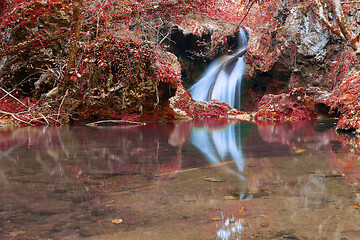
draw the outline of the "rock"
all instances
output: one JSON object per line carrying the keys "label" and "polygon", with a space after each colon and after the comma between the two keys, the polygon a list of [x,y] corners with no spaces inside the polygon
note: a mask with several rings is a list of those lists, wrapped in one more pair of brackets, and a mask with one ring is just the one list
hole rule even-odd
{"label": "rock", "polygon": [[223,182],[228,181],[226,179],[215,177],[207,177],[203,178],[205,181],[216,182]]}
{"label": "rock", "polygon": [[14,231],[16,232],[11,232],[10,231],[9,236],[13,237],[17,237],[17,236],[25,234],[25,231]]}
{"label": "rock", "polygon": [[58,78],[54,72],[50,71],[46,71],[46,72],[42,74],[39,78],[34,84],[36,91],[40,93],[44,93],[49,92],[49,90],[53,89],[56,84],[56,81]]}
{"label": "rock", "polygon": [[[10,14],[9,19],[10,23],[1,25],[1,35],[0,39],[3,44],[0,53],[0,77],[2,80],[2,84],[8,88],[15,88],[20,95],[30,95],[35,86],[38,93],[45,93],[54,87],[54,82],[60,76],[63,71],[63,67],[67,57],[66,48],[68,38],[64,37],[68,32],[70,25],[71,13],[62,11],[68,7],[68,3],[31,1],[21,5]],[[36,20],[29,20],[29,16],[36,14]],[[11,14],[15,15],[16,22],[11,23],[11,18],[15,17]],[[42,12],[43,9],[53,9],[50,11],[46,11]]]}
{"label": "rock", "polygon": [[264,228],[269,226],[269,222],[264,222],[260,224],[262,228],[263,226]]}
{"label": "rock", "polygon": [[[339,84],[345,79],[354,66],[355,61],[347,47],[340,41],[338,37],[330,33],[315,14],[309,9],[308,2],[294,5],[278,5],[277,15],[280,25],[276,28],[270,25],[262,26],[261,29],[255,29],[250,37],[249,48],[246,61],[248,65],[247,80],[244,84],[244,90],[242,104],[244,109],[254,111],[257,104],[264,95],[276,95],[286,94],[296,88],[304,88],[308,96],[312,97],[315,105],[315,112],[322,115],[329,116],[337,116],[336,111],[329,113],[330,108],[335,102]],[[352,16],[356,15],[355,11]]]}
{"label": "rock", "polygon": [[333,93],[335,100],[331,108],[332,110],[337,109],[340,113],[339,119],[337,123],[337,130],[340,130],[352,132],[360,134],[360,105],[359,101],[360,95],[360,72],[356,71],[351,73],[340,85],[338,93]]}
{"label": "rock", "polygon": [[170,41],[166,42],[171,46],[169,50],[179,57],[182,69],[182,80],[186,83],[193,83],[200,78],[209,62],[219,55],[230,53],[237,47],[238,35],[238,25],[233,23],[229,23],[221,20],[209,18],[202,14],[195,14],[191,13],[184,16],[179,23],[177,22],[172,23]]}
{"label": "rock", "polygon": [[259,108],[255,115],[255,119],[261,120],[264,119],[277,120],[286,119],[290,120],[301,119],[311,119],[316,117],[317,115],[314,108],[315,106],[314,100],[309,96],[308,96],[303,88],[296,88],[291,91],[287,94],[282,94],[276,95],[270,94],[264,95],[259,104]]}
{"label": "rock", "polygon": [[217,100],[211,100],[207,102],[205,101],[197,101],[193,100],[189,91],[184,88],[180,83],[179,85],[175,96],[170,99],[170,107],[174,109],[179,112],[186,113],[188,117],[192,118],[195,117],[226,117],[230,116],[234,118],[239,117],[237,118],[246,119],[250,118],[248,114],[239,110],[231,108],[227,103]]}
{"label": "rock", "polygon": [[291,9],[288,17],[284,27],[286,29],[284,32],[286,39],[285,43],[288,47],[294,42],[297,46],[297,53],[305,57],[314,57],[319,62],[323,61],[326,55],[326,46],[329,40],[329,34],[326,28],[319,19],[312,11],[306,11],[306,5],[301,5]]}
{"label": "rock", "polygon": [[[89,81],[89,85],[84,85],[80,91],[85,94],[81,98],[79,105],[76,109],[72,109],[72,112],[76,112],[75,118],[79,120],[89,119],[93,120],[112,119],[121,119],[126,120],[130,118],[134,121],[153,121],[170,120],[174,119],[175,114],[173,110],[169,108],[169,98],[175,95],[178,82],[180,82],[181,67],[176,56],[140,39],[132,39],[114,38],[110,40],[104,40],[97,45],[97,51],[102,51],[102,49],[107,49],[103,57],[102,67],[99,68],[98,63],[86,59],[96,59],[97,57],[90,51],[87,58],[82,61],[83,65],[78,68],[84,69],[78,82]],[[118,60],[126,54],[138,59],[137,65],[130,69],[125,62]],[[125,52],[119,53],[119,48]],[[120,55],[114,58],[114,54]]]}
{"label": "rock", "polygon": [[277,45],[271,44],[276,41],[276,36],[274,27],[268,24],[269,25],[262,26],[253,30],[253,31],[250,35],[248,51],[247,52],[246,61],[249,67],[247,74],[251,77],[255,75],[255,71],[257,70],[262,72],[266,72],[270,70],[274,65],[277,61],[280,51],[276,46]]}

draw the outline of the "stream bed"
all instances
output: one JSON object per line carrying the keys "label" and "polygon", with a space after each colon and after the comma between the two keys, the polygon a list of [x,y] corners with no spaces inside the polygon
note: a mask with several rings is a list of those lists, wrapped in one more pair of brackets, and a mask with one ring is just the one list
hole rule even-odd
{"label": "stream bed", "polygon": [[360,140],[354,136],[337,134],[333,120],[285,122],[267,122],[253,123],[229,120],[207,118],[187,122],[156,124],[148,124],[144,126],[105,126],[99,127],[77,126],[17,128],[0,128],[0,239],[172,239],[360,239],[360,192],[358,183],[360,179]]}

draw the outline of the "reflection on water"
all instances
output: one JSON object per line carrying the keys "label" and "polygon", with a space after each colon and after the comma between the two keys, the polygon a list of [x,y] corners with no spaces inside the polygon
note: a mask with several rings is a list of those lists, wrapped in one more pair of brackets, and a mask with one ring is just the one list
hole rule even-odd
{"label": "reflection on water", "polygon": [[[0,239],[74,239],[93,236],[107,239],[105,234],[112,234],[109,239],[164,239],[247,239],[252,238],[275,239],[306,237],[312,239],[324,237],[356,239],[359,233],[356,223],[360,221],[356,206],[360,205],[357,195],[360,176],[360,141],[356,137],[336,134],[332,122],[303,121],[299,122],[262,122],[257,124],[225,120],[204,119],[173,124],[151,124],[129,128],[124,126],[99,128],[85,127],[0,128]],[[114,219],[124,220],[121,224],[113,224]]]}
{"label": "reflection on water", "polygon": [[213,130],[206,128],[194,128],[192,134],[191,139],[191,143],[199,149],[205,156],[209,163],[213,164],[217,164],[226,159],[226,157],[234,160],[240,172],[244,171],[244,161],[242,152],[241,147],[241,141],[240,124],[231,123],[226,128]]}

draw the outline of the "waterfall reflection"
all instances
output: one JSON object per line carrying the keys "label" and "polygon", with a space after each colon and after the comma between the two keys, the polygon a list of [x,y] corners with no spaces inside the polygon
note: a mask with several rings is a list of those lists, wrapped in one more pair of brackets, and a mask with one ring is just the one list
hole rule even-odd
{"label": "waterfall reflection", "polygon": [[223,161],[228,158],[230,158],[235,161],[239,172],[243,172],[245,164],[241,148],[241,124],[230,123],[226,128],[212,130],[206,127],[196,127],[194,128],[190,139],[191,143],[199,149],[204,155],[208,161],[212,164],[217,164]]}

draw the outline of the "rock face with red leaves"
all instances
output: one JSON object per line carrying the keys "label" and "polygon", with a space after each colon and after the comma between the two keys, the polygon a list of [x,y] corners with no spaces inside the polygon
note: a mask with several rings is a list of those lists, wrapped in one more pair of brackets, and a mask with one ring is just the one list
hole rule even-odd
{"label": "rock face with red leaves", "polygon": [[276,120],[291,120],[308,119],[316,117],[317,115],[315,111],[315,104],[313,98],[307,95],[303,88],[296,88],[286,94],[285,93],[277,95],[270,94],[264,95],[259,104],[259,110],[255,113],[255,118],[259,120],[265,119]]}
{"label": "rock face with red leaves", "polygon": [[360,72],[352,72],[341,84],[338,90],[334,95],[335,100],[331,108],[333,110],[338,110],[340,113],[339,119],[337,125],[337,130],[343,130],[353,132],[360,134]]}
{"label": "rock face with red leaves", "polygon": [[[260,27],[263,29],[255,29],[250,37],[247,59],[248,68],[246,81],[243,87],[244,91],[242,105],[243,109],[256,111],[256,119],[297,119],[314,118],[318,115],[339,116],[339,120],[337,126],[339,130],[347,130],[360,133],[359,113],[360,107],[358,106],[360,85],[359,76],[359,60],[352,49],[338,37],[330,33],[311,9],[307,2],[293,6],[280,6],[278,13],[279,26],[275,27],[270,25]],[[355,15],[356,10],[350,10],[348,21],[354,31],[359,32]],[[255,110],[252,102],[261,99]]]}

